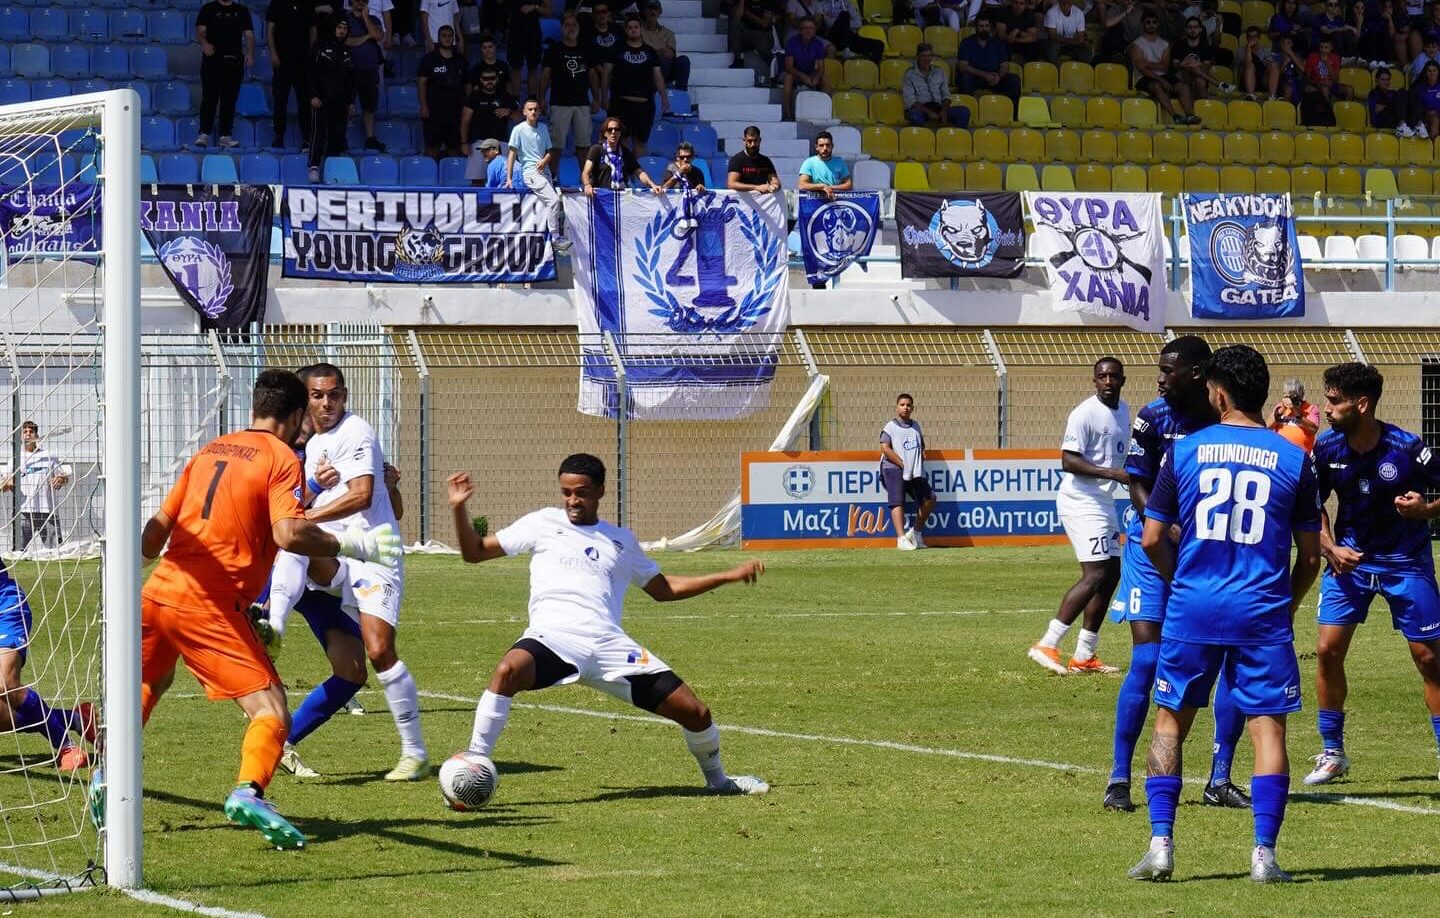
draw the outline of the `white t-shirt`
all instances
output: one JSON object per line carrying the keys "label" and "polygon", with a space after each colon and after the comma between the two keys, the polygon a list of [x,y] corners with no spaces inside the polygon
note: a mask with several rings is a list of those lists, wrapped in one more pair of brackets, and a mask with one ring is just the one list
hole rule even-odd
{"label": "white t-shirt", "polygon": [[1063,14],[1058,3],[1046,12],[1044,19],[1045,28],[1055,30],[1057,36],[1069,38],[1085,32],[1086,26],[1084,12],[1079,5],[1074,5],[1068,16]]}
{"label": "white t-shirt", "polygon": [[[1130,418],[1130,408],[1124,400],[1120,400],[1116,408],[1110,409],[1095,395],[1081,403],[1070,413],[1061,446],[1062,451],[1078,453],[1096,466],[1109,469],[1123,469],[1128,447]],[[1067,495],[1111,499],[1120,484],[1111,480],[1065,473],[1059,490]]]}
{"label": "white t-shirt", "polygon": [[363,419],[347,411],[330,431],[314,434],[305,446],[305,471],[307,479],[312,478],[322,461],[327,459],[340,474],[340,483],[322,492],[314,499],[313,507],[321,508],[343,497],[351,480],[366,475],[373,476],[372,500],[369,507],[345,517],[320,523],[323,529],[338,533],[353,525],[369,530],[386,522],[399,528],[384,480],[384,454],[373,428]]}
{"label": "white t-shirt", "polygon": [[21,513],[48,514],[54,512],[54,490],[50,480],[62,471],[61,464],[41,445],[33,451],[21,450],[19,486],[22,497]]}
{"label": "white t-shirt", "polygon": [[602,520],[591,526],[572,525],[563,509],[551,507],[530,513],[495,534],[507,556],[531,552],[529,616],[531,628],[595,634],[620,632],[625,590],[631,582],[642,587],[660,573],[659,565],[642,551],[632,531]]}
{"label": "white t-shirt", "polygon": [[420,12],[429,14],[428,24],[431,40],[438,44],[439,38],[438,32],[442,26],[449,25],[458,32],[458,26],[456,21],[458,17],[458,5],[457,0],[422,0],[420,7]]}
{"label": "white t-shirt", "polygon": [[[923,476],[923,456],[924,444],[923,435],[919,423],[912,419],[906,425],[896,418],[889,421],[882,430],[881,443],[888,444],[904,461],[902,468],[902,479],[907,480],[919,478]],[[894,465],[882,452],[882,465]]]}

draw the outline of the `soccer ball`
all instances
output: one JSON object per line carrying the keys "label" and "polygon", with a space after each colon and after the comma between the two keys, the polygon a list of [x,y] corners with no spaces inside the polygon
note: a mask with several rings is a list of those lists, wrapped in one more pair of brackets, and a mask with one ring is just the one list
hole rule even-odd
{"label": "soccer ball", "polygon": [[447,806],[456,811],[467,811],[481,808],[487,804],[498,787],[498,772],[493,762],[486,756],[471,751],[462,751],[452,756],[443,763],[439,771],[439,781],[442,794]]}

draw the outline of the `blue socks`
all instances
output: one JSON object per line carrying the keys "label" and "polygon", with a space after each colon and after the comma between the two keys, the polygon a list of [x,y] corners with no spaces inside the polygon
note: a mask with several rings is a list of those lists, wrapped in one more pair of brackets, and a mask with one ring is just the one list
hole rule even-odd
{"label": "blue socks", "polygon": [[1135,749],[1149,711],[1151,694],[1157,668],[1160,645],[1156,642],[1134,645],[1129,669],[1121,685],[1117,699],[1113,741],[1111,781],[1130,782]]}
{"label": "blue socks", "polygon": [[1229,679],[1222,673],[1218,681],[1213,705],[1215,722],[1215,733],[1210,781],[1212,785],[1229,782],[1232,763],[1237,745],[1246,725],[1246,717],[1236,708]]}
{"label": "blue socks", "polygon": [[13,712],[15,727],[23,732],[40,733],[46,736],[53,749],[59,750],[67,744],[72,711],[49,708],[34,690],[29,690],[25,698]]}
{"label": "blue socks", "polygon": [[333,675],[308,694],[294,714],[288,740],[290,744],[295,745],[328,720],[343,707],[362,688],[362,683],[354,683],[337,676]]}
{"label": "blue socks", "polygon": [[1287,802],[1290,778],[1288,774],[1253,775],[1251,782],[1251,789],[1255,844],[1271,848],[1275,847],[1284,817]]}
{"label": "blue socks", "polygon": [[1173,835],[1173,825],[1182,786],[1182,777],[1177,775],[1148,776],[1145,784],[1153,837],[1168,837]]}
{"label": "blue socks", "polygon": [[[1345,715],[1343,711],[1328,710],[1323,708],[1318,711],[1318,731],[1322,739],[1323,749],[1327,751],[1343,751],[1344,747],[1343,735]],[[1440,727],[1436,727],[1436,735],[1440,738]],[[1432,724],[1436,722],[1437,718],[1432,716]]]}
{"label": "blue socks", "polygon": [[1440,715],[1431,715],[1432,730],[1437,740],[1437,746],[1440,746]]}

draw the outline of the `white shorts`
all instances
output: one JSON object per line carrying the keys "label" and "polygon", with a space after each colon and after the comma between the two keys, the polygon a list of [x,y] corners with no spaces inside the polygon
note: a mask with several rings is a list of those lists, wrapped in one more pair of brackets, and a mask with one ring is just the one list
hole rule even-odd
{"label": "white shorts", "polygon": [[521,639],[531,639],[542,644],[562,660],[575,668],[576,673],[560,680],[554,684],[580,683],[607,693],[629,704],[634,704],[628,677],[639,675],[651,675],[670,671],[670,667],[623,632],[617,631],[598,635],[550,629],[527,628]]}
{"label": "white shorts", "polygon": [[342,603],[348,604],[352,602],[360,614],[379,618],[393,627],[397,627],[403,595],[403,561],[393,569],[376,563],[349,559],[346,564],[349,571],[348,589],[342,597]]}
{"label": "white shorts", "polygon": [[1114,501],[1108,497],[1100,498],[1070,495],[1062,491],[1055,497],[1058,515],[1079,561],[1083,563],[1101,561],[1120,557],[1121,551],[1119,522]]}

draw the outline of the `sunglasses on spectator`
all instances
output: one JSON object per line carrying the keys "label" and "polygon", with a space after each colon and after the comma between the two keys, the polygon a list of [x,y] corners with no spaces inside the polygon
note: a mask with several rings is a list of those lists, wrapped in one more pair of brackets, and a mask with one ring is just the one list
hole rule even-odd
{"label": "sunglasses on spectator", "polygon": [[620,133],[620,128],[615,126],[604,127],[602,133]]}
{"label": "sunglasses on spectator", "polygon": [[690,155],[681,154],[676,156],[676,161],[691,161],[693,157]]}

